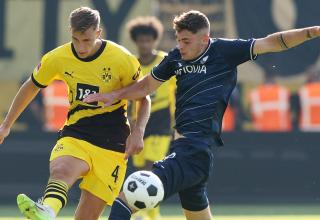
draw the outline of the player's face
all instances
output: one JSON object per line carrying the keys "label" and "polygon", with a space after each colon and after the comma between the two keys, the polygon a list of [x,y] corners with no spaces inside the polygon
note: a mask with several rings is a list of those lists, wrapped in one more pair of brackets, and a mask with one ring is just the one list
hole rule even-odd
{"label": "player's face", "polygon": [[86,58],[91,56],[96,52],[99,47],[98,46],[99,39],[101,35],[101,29],[97,29],[91,28],[87,29],[85,32],[73,31],[71,27],[72,38],[72,42],[77,54],[80,58]]}
{"label": "player's face", "polygon": [[183,60],[192,60],[198,57],[204,50],[207,47],[209,38],[208,34],[202,31],[200,31],[196,33],[195,34],[187,30],[183,30],[179,32],[176,32],[176,38],[181,56]]}
{"label": "player's face", "polygon": [[139,55],[141,56],[145,56],[152,55],[152,51],[156,48],[156,41],[152,35],[139,35],[136,39],[135,43],[137,47]]}

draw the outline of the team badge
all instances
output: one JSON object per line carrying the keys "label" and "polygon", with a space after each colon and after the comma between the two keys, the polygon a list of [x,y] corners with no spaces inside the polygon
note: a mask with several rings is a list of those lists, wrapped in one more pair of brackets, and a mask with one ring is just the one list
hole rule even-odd
{"label": "team badge", "polygon": [[208,60],[209,56],[208,55],[204,57],[203,57],[200,62],[202,64],[203,64]]}
{"label": "team badge", "polygon": [[103,68],[102,79],[103,81],[107,83],[112,79],[111,69],[110,67],[106,68],[107,67]]}

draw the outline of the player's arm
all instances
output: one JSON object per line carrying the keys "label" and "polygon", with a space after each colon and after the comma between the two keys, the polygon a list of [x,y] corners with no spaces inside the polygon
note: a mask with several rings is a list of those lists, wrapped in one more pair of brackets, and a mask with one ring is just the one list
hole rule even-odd
{"label": "player's arm", "polygon": [[135,101],[136,110],[137,114],[136,113],[137,117],[135,121],[132,125],[132,131],[126,142],[126,146],[125,159],[128,159],[129,155],[136,154],[140,153],[143,148],[143,139],[145,130],[150,114],[151,105],[151,101],[149,96],[147,96],[143,98]]}
{"label": "player's arm", "polygon": [[296,46],[306,41],[320,36],[320,26],[312,26],[314,27],[309,27],[300,29],[296,29],[280,32],[275,33],[269,35],[264,38],[257,39],[253,48],[253,54],[262,54],[272,52],[278,52],[286,50]]}
{"label": "player's arm", "polygon": [[112,104],[114,100],[119,99],[123,99],[134,100],[142,98],[150,94],[156,90],[162,83],[162,82],[155,79],[153,77],[151,74],[149,74],[136,83],[133,84],[127,87],[114,91],[110,93],[104,93],[92,94],[85,98],[84,101],[88,103],[93,102],[99,101],[104,102],[106,106],[108,106]]}
{"label": "player's arm", "polygon": [[9,135],[10,129],[19,116],[28,105],[30,103],[40,90],[40,88],[35,85],[32,81],[30,77],[20,88],[15,97],[4,120],[0,126],[0,144],[2,144],[3,140]]}

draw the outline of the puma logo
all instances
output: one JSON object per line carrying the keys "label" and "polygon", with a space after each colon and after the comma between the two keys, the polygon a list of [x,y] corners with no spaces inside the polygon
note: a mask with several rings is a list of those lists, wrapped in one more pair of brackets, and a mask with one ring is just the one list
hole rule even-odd
{"label": "puma logo", "polygon": [[74,72],[70,73],[65,71],[64,74],[69,76],[73,78],[73,77],[72,73]]}

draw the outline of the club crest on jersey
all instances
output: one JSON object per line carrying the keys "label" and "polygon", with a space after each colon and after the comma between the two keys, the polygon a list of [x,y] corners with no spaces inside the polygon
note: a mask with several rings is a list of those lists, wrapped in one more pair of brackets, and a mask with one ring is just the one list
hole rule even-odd
{"label": "club crest on jersey", "polygon": [[203,57],[200,62],[202,64],[203,64],[208,60],[209,56],[208,55],[204,57]]}
{"label": "club crest on jersey", "polygon": [[109,66],[108,68],[104,67],[103,70],[102,76],[102,80],[107,83],[112,79],[111,69]]}
{"label": "club crest on jersey", "polygon": [[175,70],[175,75],[179,75],[178,76],[183,74],[194,73],[201,73],[206,74],[207,70],[206,71],[206,66],[204,65],[187,65],[185,66],[178,68],[180,69]]}

